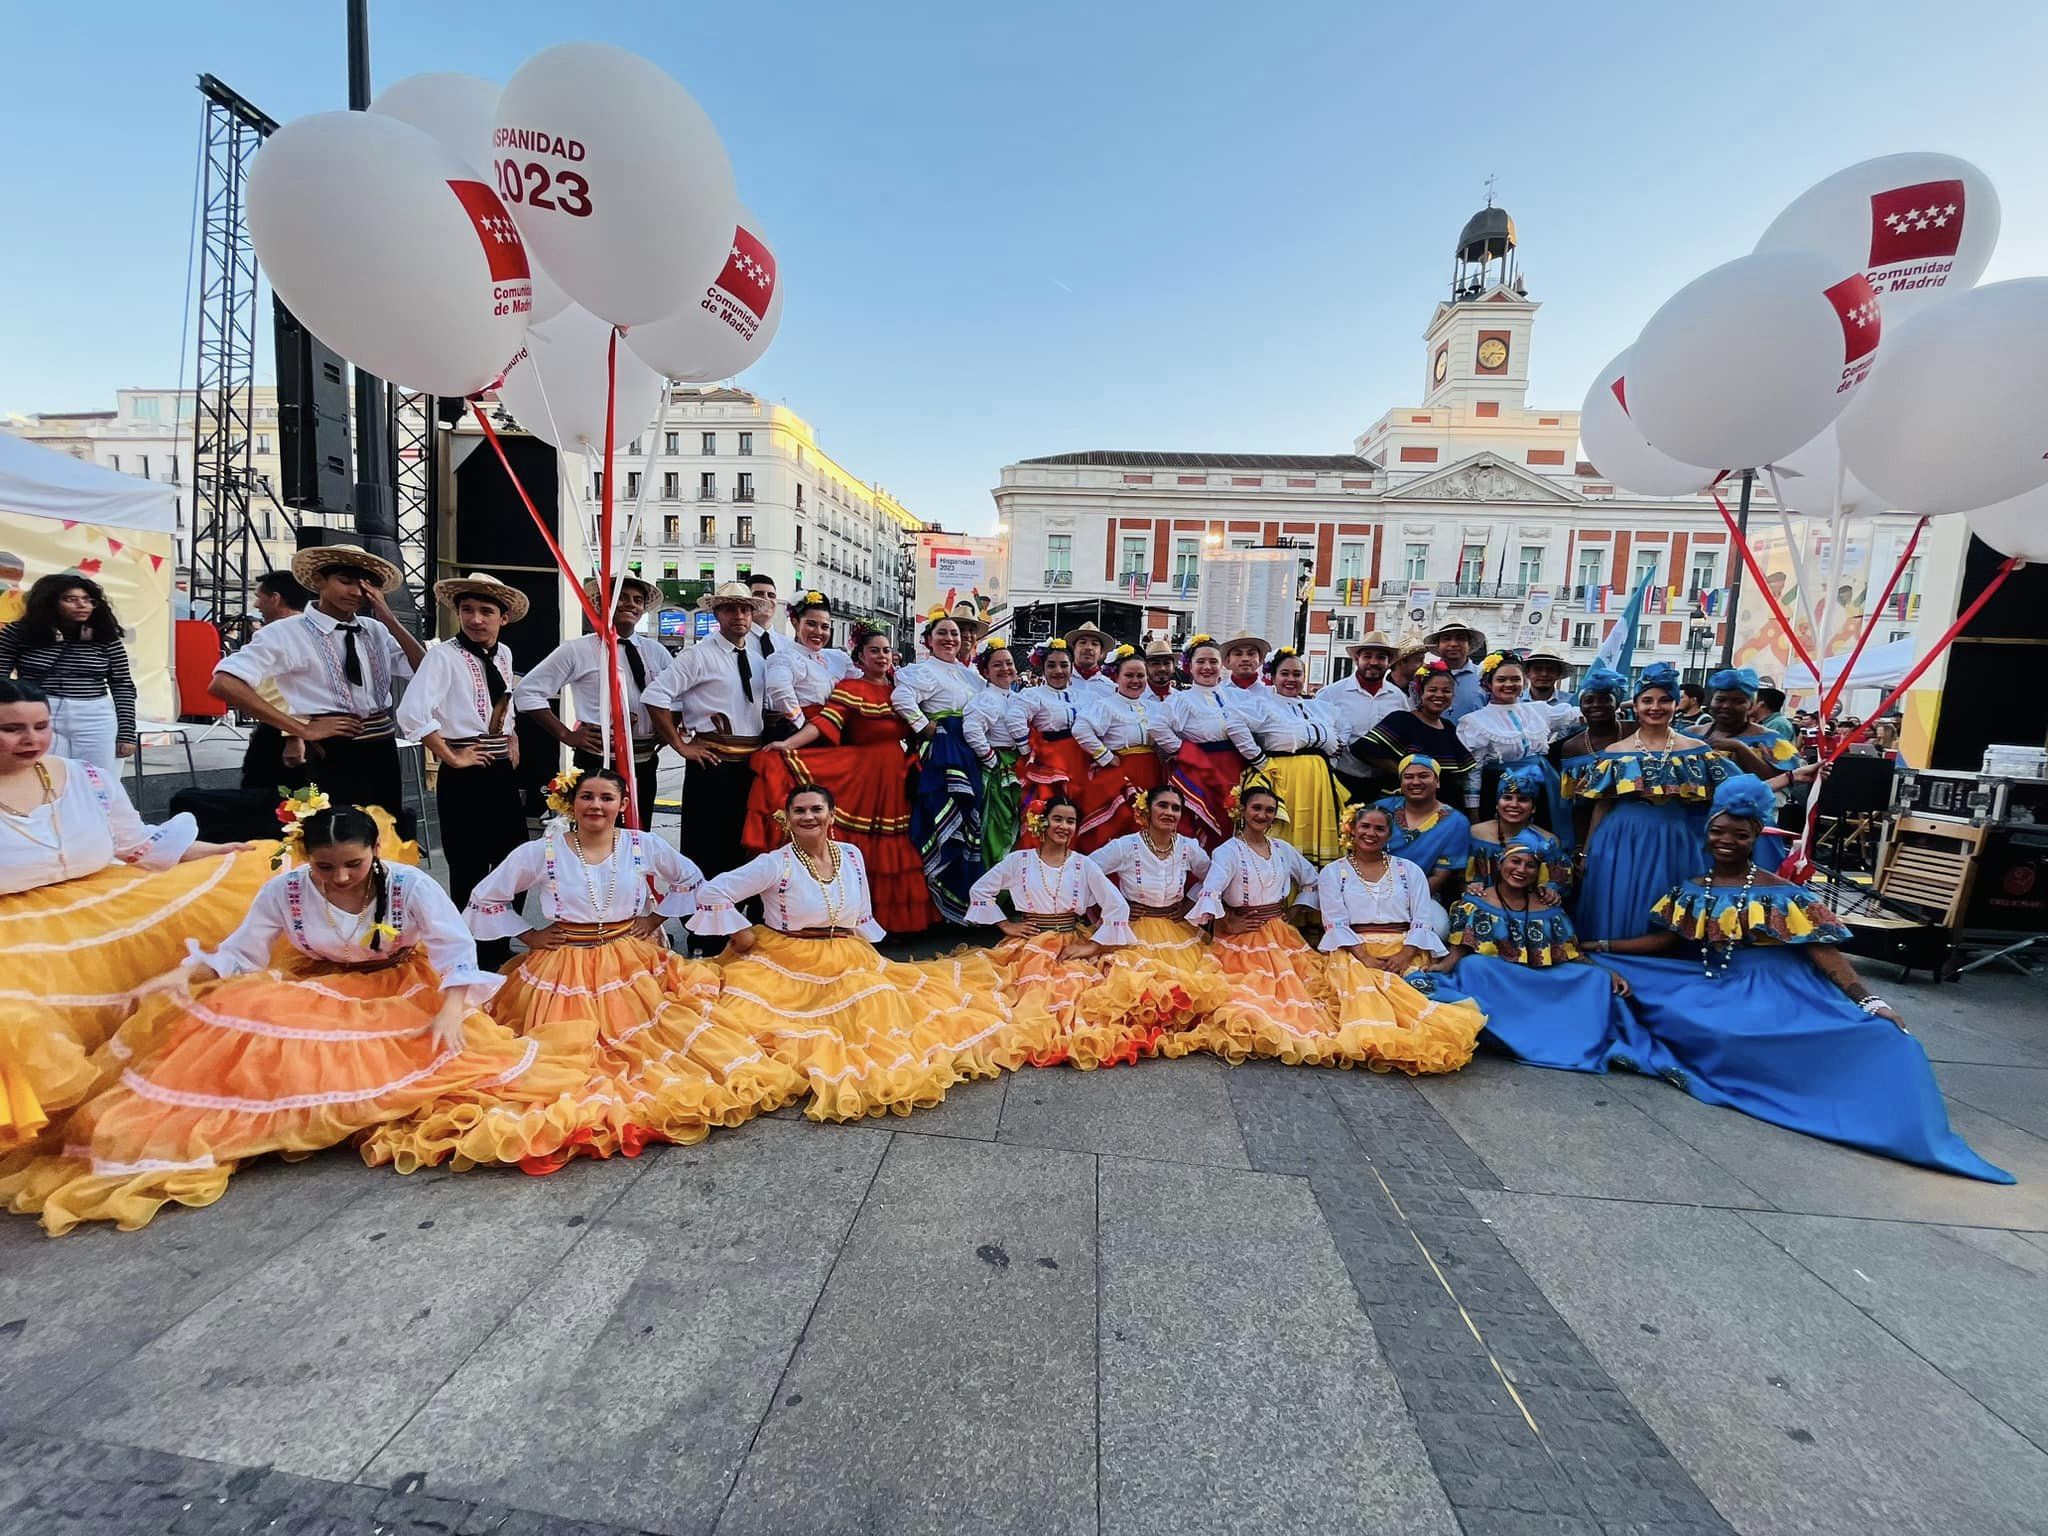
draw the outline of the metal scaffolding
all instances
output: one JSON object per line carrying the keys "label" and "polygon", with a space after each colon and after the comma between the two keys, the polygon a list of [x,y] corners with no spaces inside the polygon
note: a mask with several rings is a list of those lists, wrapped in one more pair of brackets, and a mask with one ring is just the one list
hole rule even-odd
{"label": "metal scaffolding", "polygon": [[277,123],[211,75],[201,75],[203,156],[193,452],[193,534],[188,582],[195,613],[214,619],[230,646],[242,642],[251,626],[252,580],[261,573],[262,548],[251,521],[253,376],[258,289],[256,256],[247,228],[245,195],[249,162]]}
{"label": "metal scaffolding", "polygon": [[435,396],[392,388],[388,392],[390,427],[388,439],[394,447],[393,481],[398,546],[404,589],[413,595],[421,638],[432,637],[435,610],[430,591],[437,576],[437,547],[436,401]]}

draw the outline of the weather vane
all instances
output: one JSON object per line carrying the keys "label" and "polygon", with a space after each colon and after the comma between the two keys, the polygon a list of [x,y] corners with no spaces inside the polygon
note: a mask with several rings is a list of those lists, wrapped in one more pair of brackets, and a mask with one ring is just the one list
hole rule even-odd
{"label": "weather vane", "polygon": [[1486,195],[1486,206],[1490,208],[1494,203],[1494,190],[1497,176],[1492,173],[1485,179]]}

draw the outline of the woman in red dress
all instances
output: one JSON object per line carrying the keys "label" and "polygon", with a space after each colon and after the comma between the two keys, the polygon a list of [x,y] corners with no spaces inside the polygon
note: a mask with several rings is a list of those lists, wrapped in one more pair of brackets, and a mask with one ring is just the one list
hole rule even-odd
{"label": "woman in red dress", "polygon": [[856,626],[852,652],[860,674],[841,680],[821,706],[807,706],[805,728],[757,754],[744,835],[745,847],[757,854],[781,848],[787,837],[775,817],[793,786],[820,784],[830,789],[836,801],[837,836],[858,847],[867,870],[876,918],[891,934],[921,933],[937,920],[919,853],[911,835],[910,783],[916,761],[904,751],[911,732],[891,704],[891,647],[888,635]]}
{"label": "woman in red dress", "polygon": [[1077,851],[1093,854],[1113,840],[1140,830],[1140,822],[1133,809],[1139,796],[1161,786],[1165,767],[1153,744],[1154,721],[1162,715],[1162,703],[1148,690],[1145,658],[1133,647],[1123,644],[1110,653],[1099,672],[1113,683],[1113,690],[1099,690],[1086,706],[1103,749],[1092,765],[1087,782],[1068,790],[1081,809],[1081,823],[1075,844]]}

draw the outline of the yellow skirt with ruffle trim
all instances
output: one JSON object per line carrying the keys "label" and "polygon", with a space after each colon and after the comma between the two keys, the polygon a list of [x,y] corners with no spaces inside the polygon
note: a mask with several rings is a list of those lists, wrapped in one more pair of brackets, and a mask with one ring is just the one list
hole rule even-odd
{"label": "yellow skirt with ruffle trim", "polygon": [[520,1040],[480,1011],[467,1014],[461,1047],[439,1047],[430,1032],[442,996],[432,968],[417,948],[400,963],[371,972],[296,957],[280,968],[202,984],[189,1004],[164,995],[149,997],[95,1058],[101,1086],[43,1139],[41,1156],[26,1150],[0,1163],[0,1201],[16,1212],[40,1213],[45,1230],[59,1236],[83,1220],[113,1220],[125,1231],[144,1226],[166,1202],[202,1207],[219,1198],[239,1161],[266,1153],[300,1157],[441,1101],[483,1106],[508,1098],[529,1107],[542,1141],[567,1132],[549,1121],[548,1109],[581,1085],[584,1074],[537,1039]]}
{"label": "yellow skirt with ruffle trim", "polygon": [[0,897],[0,1153],[40,1134],[52,1114],[79,1103],[95,1082],[89,1058],[132,1011],[135,989],[183,962],[187,937],[212,948],[233,932],[271,872],[272,844],[249,851],[146,871],[118,863],[89,876]]}
{"label": "yellow skirt with ruffle trim", "polygon": [[1349,851],[1340,829],[1341,817],[1351,801],[1349,792],[1334,776],[1323,754],[1312,752],[1270,755],[1262,768],[1247,771],[1246,783],[1260,778],[1269,783],[1281,799],[1285,815],[1271,827],[1271,836],[1292,845],[1319,868]]}
{"label": "yellow skirt with ruffle trim", "polygon": [[361,1146],[367,1162],[395,1162],[403,1171],[452,1159],[457,1168],[493,1161],[516,1161],[528,1173],[550,1173],[577,1156],[636,1156],[650,1143],[695,1144],[715,1126],[733,1127],[801,1096],[804,1084],[795,1071],[742,1031],[712,1019],[709,1011],[719,992],[719,974],[711,964],[687,960],[648,940],[630,937],[595,946],[564,946],[524,953],[502,969],[507,981],[487,1006],[492,1018],[518,1035],[543,1038],[583,1067],[583,1080],[566,1098],[561,1117],[569,1131],[555,1147],[533,1151],[528,1109],[509,1103],[474,1106],[443,1103],[370,1132]]}
{"label": "yellow skirt with ruffle trim", "polygon": [[1164,1042],[1165,1054],[1177,1057],[1205,1050],[1236,1065],[1253,1057],[1274,1058],[1293,1065],[1341,1062],[1319,957],[1285,918],[1275,916],[1248,934],[1217,936],[1210,949],[1226,980],[1225,997],[1189,1030]]}
{"label": "yellow skirt with ruffle trim", "polygon": [[1226,999],[1230,983],[1211,949],[1209,937],[1202,929],[1181,919],[1162,917],[1134,917],[1130,923],[1136,942],[1114,953],[1117,959],[1138,955],[1171,972],[1192,1003],[1175,1032],[1186,1032]]}
{"label": "yellow skirt with ruffle trim", "polygon": [[730,949],[715,963],[720,977],[719,995],[710,1012],[713,1022],[757,1041],[797,1074],[811,1095],[805,1116],[816,1121],[843,1121],[937,1106],[953,1083],[1023,1066],[1039,1043],[1020,1030],[998,992],[984,957],[954,956],[914,964],[889,961],[861,938],[800,939],[757,924],[752,949],[736,955]]}
{"label": "yellow skirt with ruffle trim", "polygon": [[[1366,966],[1351,951],[1339,950],[1323,957],[1345,1065],[1355,1062],[1381,1072],[1398,1070],[1413,1075],[1453,1072],[1469,1063],[1487,1016],[1470,1000],[1438,1001],[1417,991],[1398,975]],[[1397,953],[1404,945],[1400,935],[1366,935],[1365,948],[1381,958]]]}
{"label": "yellow skirt with ruffle trim", "polygon": [[1030,1065],[1043,1067],[1067,1064],[1086,1070],[1128,1063],[1159,1054],[1162,1039],[1191,1026],[1201,1009],[1195,992],[1173,968],[1135,945],[1115,947],[1096,957],[1076,959],[1063,952],[1075,935],[1053,932],[1008,939],[985,953],[1019,1022],[1044,1043],[1030,1057]]}

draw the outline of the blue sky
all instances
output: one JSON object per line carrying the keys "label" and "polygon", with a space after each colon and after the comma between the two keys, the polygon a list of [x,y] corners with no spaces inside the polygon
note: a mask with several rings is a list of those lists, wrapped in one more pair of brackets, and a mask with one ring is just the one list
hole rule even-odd
{"label": "blue sky", "polygon": [[[836,457],[950,528],[985,528],[999,467],[1020,457],[1093,447],[1330,452],[1422,387],[1421,330],[1448,279],[1452,241],[1492,175],[1518,224],[1530,293],[1544,304],[1532,353],[1532,403],[1574,407],[1591,377],[1677,285],[1746,249],[1781,205],[1822,175],[1868,155],[1925,148],[1974,159],[2001,189],[2005,227],[1989,279],[2048,271],[2040,148],[2048,108],[2033,76],[2048,43],[2048,7],[2015,4],[1579,5],[1153,4],[704,4],[505,0],[483,7],[372,1],[375,81],[438,68],[504,78],[542,45],[588,37],[635,48],[676,74],[720,124],[745,198],[775,238],[788,298],[779,340],[742,383],[807,415]],[[341,2],[116,4],[33,8],[10,15],[8,89],[0,98],[10,213],[0,245],[0,412],[111,406],[114,388],[176,381],[201,71],[214,72],[281,120],[345,104]]]}

